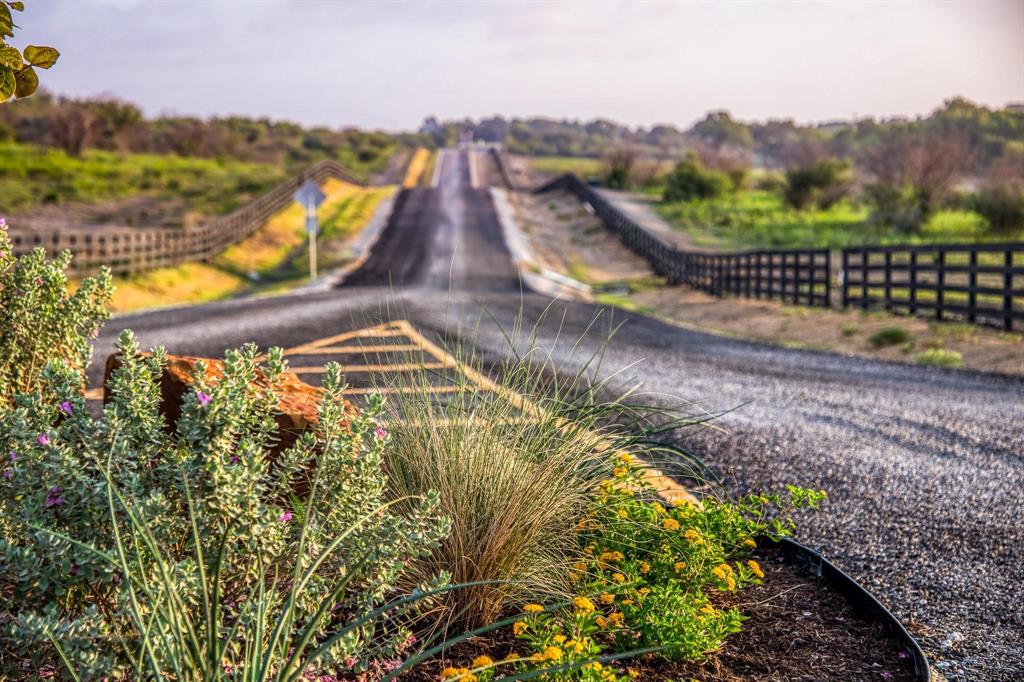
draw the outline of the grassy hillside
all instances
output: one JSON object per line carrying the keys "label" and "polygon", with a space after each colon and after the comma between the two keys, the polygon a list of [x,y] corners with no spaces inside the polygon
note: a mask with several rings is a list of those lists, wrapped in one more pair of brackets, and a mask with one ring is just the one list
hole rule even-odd
{"label": "grassy hillside", "polygon": [[[69,203],[92,204],[131,197],[152,199],[163,204],[153,211],[158,225],[162,214],[186,212],[200,216],[225,215],[287,178],[284,169],[268,164],[150,154],[124,154],[95,150],[85,151],[81,157],[73,157],[60,150],[15,143],[0,144],[0,213],[9,215],[15,213],[31,214],[34,209]],[[115,216],[123,224],[141,220],[136,215]],[[99,211],[93,218],[100,223],[105,215]]]}

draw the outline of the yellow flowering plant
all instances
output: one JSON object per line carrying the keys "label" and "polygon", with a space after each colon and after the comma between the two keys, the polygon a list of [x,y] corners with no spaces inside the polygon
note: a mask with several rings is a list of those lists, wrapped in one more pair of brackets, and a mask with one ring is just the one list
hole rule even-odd
{"label": "yellow flowering plant", "polygon": [[684,502],[668,508],[644,479],[642,465],[626,453],[617,454],[611,466],[612,477],[601,482],[591,510],[575,524],[581,551],[569,568],[576,595],[564,605],[527,604],[511,632],[527,649],[494,666],[450,669],[441,679],[477,682],[490,682],[499,669],[521,673],[544,670],[543,679],[558,681],[613,682],[631,679],[637,674],[608,661],[644,651],[673,660],[701,660],[741,628],[744,619],[737,607],[716,607],[714,594],[734,591],[760,583],[766,574],[752,555],[759,537],[780,538],[793,532],[792,510],[817,507],[826,497],[825,492],[790,486],[785,494],[752,494],[731,502],[707,499],[698,506]]}

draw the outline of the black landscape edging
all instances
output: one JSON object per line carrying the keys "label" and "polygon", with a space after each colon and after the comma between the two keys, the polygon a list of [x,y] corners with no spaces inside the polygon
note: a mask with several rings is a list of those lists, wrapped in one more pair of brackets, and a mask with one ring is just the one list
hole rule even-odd
{"label": "black landscape edging", "polygon": [[882,623],[888,634],[902,644],[910,652],[917,682],[930,682],[931,676],[929,665],[923,651],[918,643],[905,627],[878,599],[846,573],[837,567],[816,551],[788,538],[784,538],[777,542],[762,538],[760,545],[767,548],[775,548],[781,550],[789,562],[799,565],[814,575],[825,579],[831,588],[843,595],[854,612],[865,618]]}

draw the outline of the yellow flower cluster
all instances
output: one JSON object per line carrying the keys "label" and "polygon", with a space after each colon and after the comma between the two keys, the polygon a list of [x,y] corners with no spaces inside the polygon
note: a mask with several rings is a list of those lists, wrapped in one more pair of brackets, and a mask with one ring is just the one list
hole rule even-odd
{"label": "yellow flower cluster", "polygon": [[755,576],[760,579],[764,579],[765,575],[760,565],[754,560],[752,559],[747,561],[747,565]]}
{"label": "yellow flower cluster", "polygon": [[441,672],[441,680],[456,680],[459,682],[476,682],[477,678],[475,674],[471,673],[468,668],[462,667],[458,668],[448,667]]}
{"label": "yellow flower cluster", "polygon": [[712,574],[727,586],[727,590],[731,591],[735,590],[737,585],[733,569],[728,563],[722,563],[711,570]]}
{"label": "yellow flower cluster", "polygon": [[595,605],[589,598],[582,596],[578,596],[573,599],[573,604],[576,609],[582,613],[588,613],[595,610]]}
{"label": "yellow flower cluster", "polygon": [[539,604],[532,603],[524,605],[524,611],[527,613],[539,613],[545,610],[543,606]]}
{"label": "yellow flower cluster", "polygon": [[680,523],[676,519],[672,518],[666,518],[663,522],[663,527],[667,530],[671,531],[675,531],[680,529]]}

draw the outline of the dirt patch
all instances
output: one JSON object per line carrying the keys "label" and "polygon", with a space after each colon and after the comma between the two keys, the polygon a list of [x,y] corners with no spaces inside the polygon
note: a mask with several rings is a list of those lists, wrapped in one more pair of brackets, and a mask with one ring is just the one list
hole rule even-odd
{"label": "dirt patch", "polygon": [[[934,348],[959,353],[965,368],[1008,374],[1024,374],[1024,335],[969,324],[939,323],[922,318],[895,315],[883,312],[846,311],[790,306],[777,302],[732,298],[719,298],[682,286],[653,288],[632,295],[628,298],[639,307],[667,318],[706,330],[789,347],[826,350],[847,354],[912,363],[918,362],[918,355]],[[903,339],[888,345],[874,346],[888,337]],[[886,334],[893,328],[901,329],[905,334]]]}
{"label": "dirt patch", "polygon": [[[722,648],[702,663],[672,663],[650,656],[617,665],[637,670],[640,680],[699,680],[703,682],[738,682],[752,680],[787,682],[807,680],[856,681],[884,680],[906,681],[915,680],[911,654],[887,634],[881,624],[864,620],[855,615],[843,597],[834,591],[822,580],[785,561],[781,552],[763,549],[757,556],[766,574],[762,585],[746,589],[735,595],[721,595],[718,606],[738,606],[747,619],[741,632],[728,638]],[[451,664],[466,666],[472,658],[484,652],[498,661],[516,651],[516,643],[506,628],[493,636],[477,638],[457,645],[443,658],[424,665],[400,678],[412,682],[437,682],[440,670]]]}
{"label": "dirt patch", "polygon": [[627,284],[631,281],[649,279],[654,275],[646,262],[624,246],[607,231],[599,219],[587,211],[574,195],[564,191],[554,191],[541,195],[522,193],[508,193],[520,228],[529,240],[533,256],[538,266],[564,274],[591,285],[601,285],[617,282]]}

